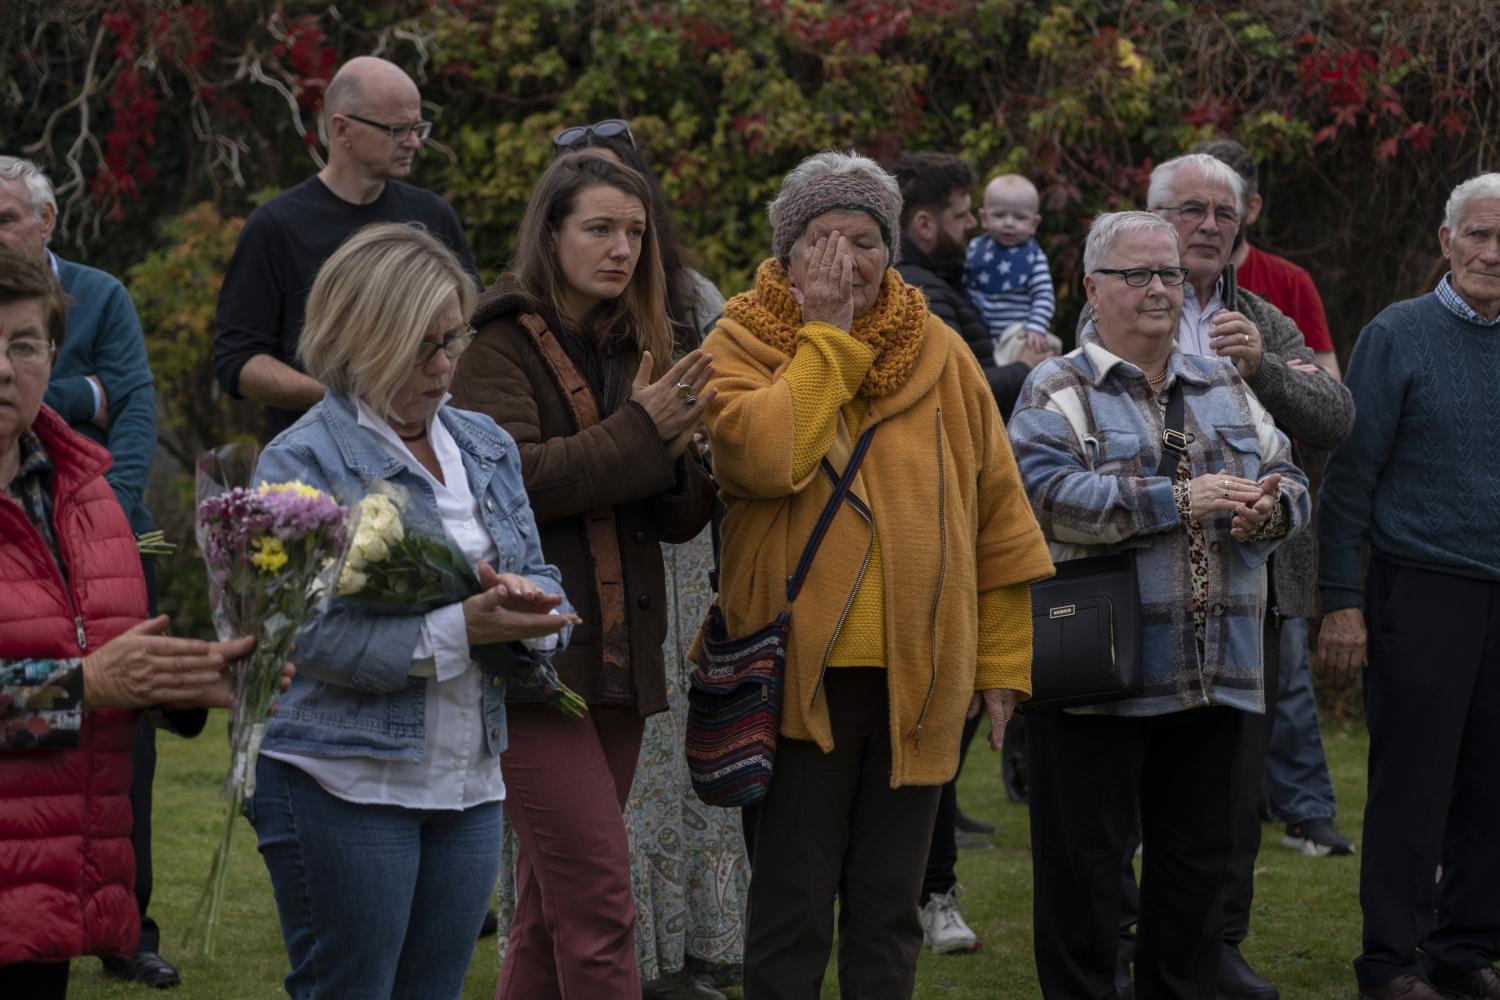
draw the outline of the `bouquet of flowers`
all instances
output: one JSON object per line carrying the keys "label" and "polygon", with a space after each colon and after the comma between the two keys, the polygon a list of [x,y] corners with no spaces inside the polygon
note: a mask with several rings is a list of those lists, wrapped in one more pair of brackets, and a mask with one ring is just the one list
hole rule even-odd
{"label": "bouquet of flowers", "polygon": [[[337,591],[339,599],[357,602],[378,613],[421,613],[474,596],[484,590],[478,575],[439,527],[424,531],[407,509],[405,492],[391,483],[378,483],[356,506],[356,529],[338,576]],[[537,653],[555,647],[555,635],[541,640],[474,646],[470,656],[483,668],[501,673],[509,680],[537,690],[547,702],[573,718],[582,718],[587,703],[561,681],[548,660]]]}
{"label": "bouquet of flowers", "polygon": [[196,909],[207,913],[202,925],[202,955],[212,958],[233,827],[246,797],[254,794],[256,759],[294,634],[319,608],[318,576],[333,572],[346,547],[348,510],[326,493],[299,482],[264,484],[257,488],[229,483],[249,483],[255,450],[231,446],[202,456],[198,464],[196,538],[208,571],[213,622],[220,639],[254,634],[258,640],[250,654],[230,665],[234,698],[229,721],[231,762],[224,786],[226,813],[209,880]]}

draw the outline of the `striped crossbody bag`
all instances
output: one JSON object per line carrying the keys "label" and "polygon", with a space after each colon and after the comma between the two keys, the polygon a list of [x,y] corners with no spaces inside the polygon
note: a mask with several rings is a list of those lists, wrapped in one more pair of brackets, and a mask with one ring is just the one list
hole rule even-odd
{"label": "striped crossbody bag", "polygon": [[685,746],[692,786],[701,801],[710,806],[737,807],[758,803],[765,795],[771,780],[779,731],[787,645],[793,603],[801,589],[815,555],[837,511],[846,498],[878,424],[871,426],[862,433],[802,552],[795,571],[786,583],[786,604],[773,621],[746,636],[730,638],[717,600],[710,608],[703,624],[698,663],[690,678]]}

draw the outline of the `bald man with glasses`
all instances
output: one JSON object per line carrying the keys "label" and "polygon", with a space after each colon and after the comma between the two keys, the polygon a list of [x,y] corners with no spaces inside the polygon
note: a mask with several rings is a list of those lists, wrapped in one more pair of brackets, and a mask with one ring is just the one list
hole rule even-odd
{"label": "bald man with glasses", "polygon": [[381,58],[362,56],[342,65],[323,96],[328,158],[323,170],[254,210],[248,217],[225,275],[218,302],[214,361],[217,380],[230,394],[266,404],[265,438],[276,436],[323,396],[323,387],[300,370],[295,359],[307,295],[321,263],[350,235],[372,222],[418,222],[455,252],[466,270],[477,279],[477,268],[456,212],[441,196],[406,182],[432,125],[421,118],[421,98],[417,86],[402,69]]}

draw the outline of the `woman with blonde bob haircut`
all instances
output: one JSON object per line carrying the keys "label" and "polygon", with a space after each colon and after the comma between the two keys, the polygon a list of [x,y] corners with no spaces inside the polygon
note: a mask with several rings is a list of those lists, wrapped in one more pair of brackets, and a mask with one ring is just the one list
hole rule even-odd
{"label": "woman with blonde bob haircut", "polygon": [[714,503],[712,483],[691,441],[709,401],[710,358],[696,349],[675,362],[660,255],[649,213],[650,190],[642,175],[596,151],[557,156],[537,183],[521,226],[513,268],[483,294],[473,318],[478,337],[453,390],[459,402],[491,415],[518,442],[527,491],[541,525],[542,543],[586,623],[555,662],[562,680],[588,702],[583,720],[567,720],[520,690],[511,695],[510,720],[515,738],[503,761],[512,792],[506,812],[518,840],[516,900],[498,994],[502,998],[640,996],[628,845],[622,811],[633,781],[647,716],[668,708],[663,642],[667,632],[667,591],[660,543],[689,542],[707,525]]}
{"label": "woman with blonde bob haircut", "polygon": [[267,446],[255,471],[259,481],[300,480],[352,503],[376,488],[404,498],[403,523],[431,534],[442,532],[477,569],[484,592],[426,613],[373,613],[337,600],[296,638],[300,672],[267,729],[247,810],[273,883],[290,965],[284,985],[291,998],[457,997],[497,874],[505,786],[498,761],[507,741],[503,679],[471,661],[470,646],[520,640],[539,646],[567,633],[578,618],[564,608],[559,571],[545,563],[524,489],[517,445],[490,418],[445,406],[457,361],[474,336],[466,320],[475,289],[451,252],[418,227],[381,223],[358,231],[326,261],[311,290],[301,348],[304,365],[328,390],[323,400]]}

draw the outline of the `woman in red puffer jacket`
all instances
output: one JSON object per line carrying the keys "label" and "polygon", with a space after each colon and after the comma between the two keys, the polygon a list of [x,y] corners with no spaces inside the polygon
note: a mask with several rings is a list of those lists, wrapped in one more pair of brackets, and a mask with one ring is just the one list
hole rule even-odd
{"label": "woman in red puffer jacket", "polygon": [[108,451],[78,434],[41,402],[64,326],[65,296],[50,270],[0,244],[0,997],[65,997],[69,959],[83,954],[132,954],[138,934],[129,796],[135,708],[228,705],[229,691],[224,664],[248,651],[252,642],[210,643],[165,636],[166,618],[144,620],[148,603],[134,537],[104,473],[111,463]]}

